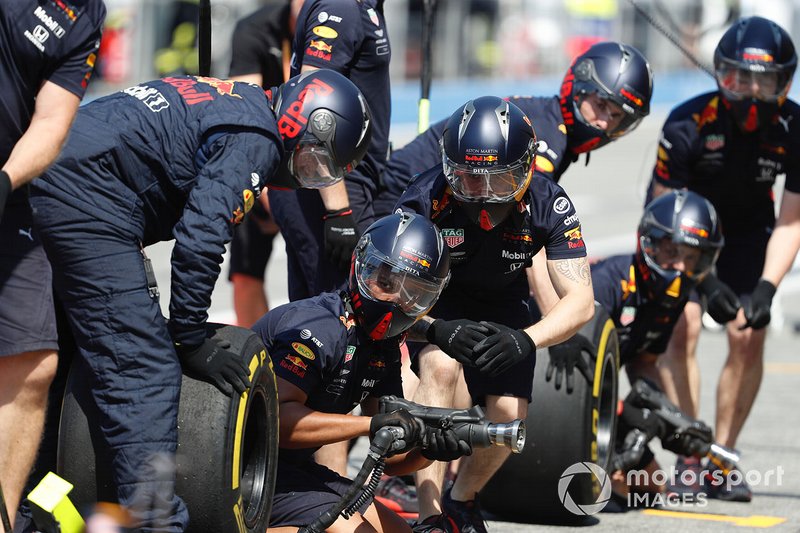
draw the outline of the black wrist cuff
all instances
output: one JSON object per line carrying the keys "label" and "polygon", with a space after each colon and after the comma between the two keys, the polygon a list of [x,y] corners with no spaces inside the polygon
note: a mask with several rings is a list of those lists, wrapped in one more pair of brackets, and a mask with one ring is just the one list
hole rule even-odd
{"label": "black wrist cuff", "polygon": [[331,211],[327,211],[325,217],[324,215],[323,220],[344,216],[352,214],[352,210],[350,206],[337,210]]}
{"label": "black wrist cuff", "polygon": [[426,340],[430,343],[434,342],[435,327],[435,323],[439,320],[438,319],[431,322],[429,323],[425,332],[425,336]]}
{"label": "black wrist cuff", "polygon": [[774,297],[777,289],[776,286],[769,281],[763,278],[760,278],[757,284],[757,287],[764,287],[765,292],[767,292],[770,298]]}
{"label": "black wrist cuff", "polygon": [[537,349],[537,347],[535,343],[531,337],[522,329],[518,329],[517,331],[521,333],[528,341],[534,353]]}

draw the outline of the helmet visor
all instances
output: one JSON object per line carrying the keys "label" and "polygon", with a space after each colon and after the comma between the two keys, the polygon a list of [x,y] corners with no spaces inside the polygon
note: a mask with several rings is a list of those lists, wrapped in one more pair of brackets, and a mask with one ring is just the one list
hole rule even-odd
{"label": "helmet visor", "polygon": [[679,271],[686,274],[690,279],[698,279],[711,270],[719,254],[719,248],[703,248],[675,242],[669,237],[655,238],[644,234],[641,238],[641,247],[648,262],[652,268],[656,268],[662,271]]}
{"label": "helmet visor", "polygon": [[312,135],[308,135],[299,141],[289,160],[289,169],[303,188],[320,189],[335,184],[344,178],[345,170],[336,164],[333,156],[325,144]]}
{"label": "helmet visor", "polygon": [[[471,201],[480,201],[504,203],[512,201],[528,184],[532,170],[531,157],[527,155],[512,165],[502,165],[490,167],[475,167],[454,162],[444,154],[443,159],[444,174],[450,185],[456,198],[460,200]],[[533,150],[536,144],[531,141]],[[528,154],[534,153],[531,149]]]}
{"label": "helmet visor", "polygon": [[779,68],[767,66],[760,63],[743,63],[724,59],[716,66],[715,75],[720,88],[728,99],[738,100],[755,98],[767,102],[774,102],[788,93],[791,78],[788,73]]}
{"label": "helmet visor", "polygon": [[441,279],[433,277],[425,279],[412,272],[413,268],[395,263],[370,243],[356,255],[355,273],[360,293],[374,301],[391,302],[398,306],[407,316],[418,317],[429,311],[436,302],[449,277]]}

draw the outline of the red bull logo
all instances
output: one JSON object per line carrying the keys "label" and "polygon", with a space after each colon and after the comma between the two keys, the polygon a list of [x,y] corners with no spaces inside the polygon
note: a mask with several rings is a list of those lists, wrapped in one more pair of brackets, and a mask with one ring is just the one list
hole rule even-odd
{"label": "red bull logo", "polygon": [[285,138],[293,138],[300,134],[307,123],[307,117],[303,116],[303,107],[306,101],[311,102],[317,96],[324,96],[332,93],[335,90],[329,85],[317,78],[313,78],[310,82],[299,94],[296,100],[286,106],[286,111],[278,118],[278,128],[281,135]]}
{"label": "red bull logo", "polygon": [[217,93],[224,96],[232,96],[241,99],[241,96],[233,92],[235,82],[231,80],[222,80],[211,77],[197,77],[197,81],[209,85],[215,89],[216,89]]}
{"label": "red bull logo", "polygon": [[746,49],[743,53],[742,58],[746,61],[750,61],[771,63],[774,62],[774,57],[770,54],[765,51],[761,50],[751,49]]}
{"label": "red bull logo", "polygon": [[719,97],[715,97],[710,100],[708,104],[699,115],[694,113],[693,118],[696,121],[698,130],[702,129],[706,124],[714,123],[718,117],[718,107]]}
{"label": "red bull logo", "polygon": [[215,100],[211,93],[197,91],[196,86],[198,82],[197,80],[190,78],[181,78],[169,77],[163,79],[164,82],[176,88],[178,92],[186,103],[191,106],[203,102]]}
{"label": "red bull logo", "polygon": [[311,40],[309,47],[323,52],[332,53],[332,46],[320,40]]}
{"label": "red bull logo", "polygon": [[300,357],[293,355],[287,355],[284,359],[294,365],[304,370],[308,369],[307,368],[307,365]]}
{"label": "red bull logo", "polygon": [[705,229],[681,224],[680,230],[697,236],[702,238],[706,238],[709,236],[709,232]]}

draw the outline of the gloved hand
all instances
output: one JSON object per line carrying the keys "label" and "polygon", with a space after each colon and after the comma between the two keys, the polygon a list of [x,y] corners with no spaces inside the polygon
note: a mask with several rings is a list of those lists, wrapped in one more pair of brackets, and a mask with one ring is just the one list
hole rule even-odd
{"label": "gloved hand", "polygon": [[618,470],[627,471],[640,464],[648,448],[647,444],[648,440],[646,433],[639,429],[633,427],[625,436],[624,440],[621,440],[621,432],[618,432],[617,441],[610,465],[610,472]]}
{"label": "gloved hand", "polygon": [[468,442],[459,438],[453,429],[433,428],[426,427],[423,439],[423,447],[421,451],[422,455],[429,460],[446,462],[454,460],[464,456],[468,456],[472,454],[472,449]]}
{"label": "gloved hand", "polygon": [[12,187],[9,175],[4,171],[0,170],[0,220],[2,220],[3,215],[5,206],[8,198],[12,191]]}
{"label": "gloved hand", "polygon": [[334,211],[328,211],[323,218],[324,222],[324,243],[325,253],[330,260],[344,270],[349,270],[353,251],[358,241],[357,227],[352,215],[352,209],[350,207]]}
{"label": "gloved hand", "polygon": [[713,441],[713,434],[711,428],[702,422],[696,421],[694,424],[678,432],[668,435],[661,439],[662,448],[669,450],[679,455],[700,457],[705,455],[708,451],[710,445]]}
{"label": "gloved hand", "polygon": [[536,350],[536,345],[529,335],[521,330],[517,330],[501,324],[483,321],[479,323],[485,326],[490,330],[490,335],[474,347],[475,363],[480,371],[494,377],[506,371],[516,364],[532,356]]}
{"label": "gloved hand", "polygon": [[206,339],[200,346],[193,346],[175,345],[184,373],[188,376],[211,383],[226,395],[231,395],[234,389],[240,395],[250,387],[249,369],[239,354],[229,351],[230,342],[212,339]]}
{"label": "gloved hand", "polygon": [[719,323],[724,324],[735,318],[741,305],[740,301],[732,289],[728,285],[721,281],[713,274],[708,274],[702,282],[697,287],[698,291],[706,297],[707,311],[714,320]]}
{"label": "gloved hand", "polygon": [[549,347],[550,360],[545,375],[545,380],[549,382],[553,376],[554,369],[556,371],[554,383],[556,390],[560,390],[563,380],[563,376],[566,372],[566,382],[567,392],[571,394],[574,388],[574,371],[576,367],[590,384],[593,377],[586,359],[584,352],[588,355],[590,361],[594,358],[596,349],[592,342],[581,334],[577,334],[566,341]]}
{"label": "gloved hand", "polygon": [[777,289],[772,283],[762,278],[758,282],[751,296],[750,301],[745,308],[745,315],[747,323],[739,329],[750,327],[754,329],[761,329],[765,327],[770,323],[771,317],[771,307],[772,301]]}
{"label": "gloved hand", "polygon": [[403,442],[406,444],[401,448],[393,451],[393,454],[403,453],[416,446],[421,442],[421,435],[424,425],[421,421],[412,415],[406,409],[398,409],[389,413],[375,415],[371,418],[370,425],[370,439],[374,438],[375,434],[381,429],[385,427],[398,427],[402,429],[404,433]]}
{"label": "gloved hand", "polygon": [[426,333],[426,338],[430,343],[434,344],[451,357],[463,365],[475,366],[473,352],[475,345],[486,338],[489,334],[488,328],[476,322],[464,319],[448,321],[436,319],[429,327]]}

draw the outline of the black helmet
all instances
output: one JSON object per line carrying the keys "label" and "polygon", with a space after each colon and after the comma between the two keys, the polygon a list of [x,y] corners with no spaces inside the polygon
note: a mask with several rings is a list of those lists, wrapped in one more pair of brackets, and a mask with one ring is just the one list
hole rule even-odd
{"label": "black helmet", "polygon": [[283,139],[285,155],[280,171],[267,181],[268,185],[287,188],[319,188],[331,185],[343,179],[344,175],[357,166],[367,151],[372,132],[371,115],[364,97],[355,85],[342,75],[327,68],[305,72],[292,78],[273,91],[273,103],[279,131]]}
{"label": "black helmet", "polygon": [[[715,74],[720,91],[731,108],[738,126],[745,132],[752,132],[771,121],[787,95],[797,63],[797,58],[792,41],[788,33],[776,23],[762,17],[755,16],[740,19],[727,30],[720,40],[714,54]],[[759,91],[754,92],[754,83]]]}
{"label": "black helmet", "polygon": [[[575,154],[583,153],[600,147],[633,130],[649,112],[653,85],[653,75],[647,60],[637,49],[629,45],[615,42],[602,42],[594,45],[574,60],[563,81],[560,93],[560,100],[563,118],[568,133],[570,149]],[[590,124],[581,113],[581,104],[591,93],[612,102],[621,108],[624,115],[620,123],[611,130],[605,131]]]}
{"label": "black helmet", "polygon": [[449,253],[435,225],[426,218],[415,214],[400,212],[380,219],[367,228],[355,247],[349,281],[349,286],[356,318],[372,340],[379,340],[401,334],[431,309],[449,280]]}
{"label": "black helmet", "polygon": [[514,104],[495,96],[485,96],[468,102],[459,108],[447,121],[441,140],[443,170],[456,199],[473,220],[485,230],[490,230],[506,218],[515,204],[522,199],[530,182],[537,143],[535,133],[528,117]]}
{"label": "black helmet", "polygon": [[[713,206],[707,199],[693,192],[682,190],[676,190],[658,197],[647,205],[639,225],[636,262],[642,284],[652,299],[660,301],[667,306],[675,305],[684,300],[692,289],[713,268],[724,242],[720,222]],[[663,265],[681,261],[685,264],[682,270]]]}

